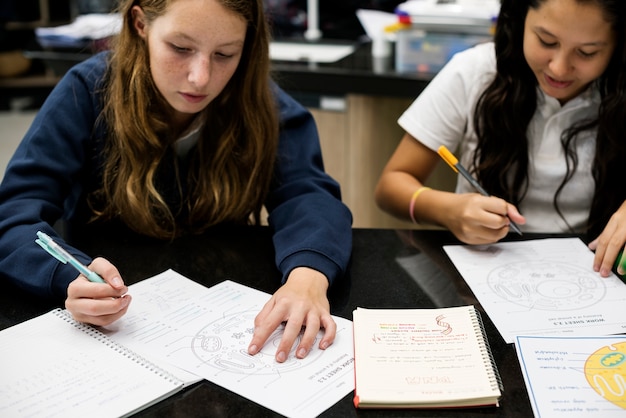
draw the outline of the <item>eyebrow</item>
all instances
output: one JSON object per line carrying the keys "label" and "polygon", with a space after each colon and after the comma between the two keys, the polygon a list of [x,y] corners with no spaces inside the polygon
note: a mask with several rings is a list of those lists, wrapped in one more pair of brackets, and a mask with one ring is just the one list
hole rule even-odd
{"label": "eyebrow", "polygon": [[[193,43],[198,43],[196,39],[190,36],[183,32],[177,32],[173,33],[174,38],[175,37],[184,39]],[[241,46],[245,44],[244,40],[234,40],[220,45],[221,46]]]}
{"label": "eyebrow", "polygon": [[[538,26],[534,28],[536,33],[537,33],[550,36],[558,39],[558,37],[543,27],[542,26]],[[604,41],[593,41],[591,42],[587,42],[580,45],[583,46],[590,46],[599,47],[608,45],[608,42]]]}

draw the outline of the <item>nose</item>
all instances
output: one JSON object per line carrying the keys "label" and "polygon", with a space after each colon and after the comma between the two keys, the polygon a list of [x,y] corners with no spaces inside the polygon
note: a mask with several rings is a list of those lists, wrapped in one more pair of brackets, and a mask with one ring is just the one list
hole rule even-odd
{"label": "nose", "polygon": [[549,67],[553,77],[560,79],[565,77],[572,69],[572,64],[569,55],[564,51],[560,51],[554,54],[550,62]]}
{"label": "nose", "polygon": [[210,71],[211,73],[210,60],[203,56],[197,56],[192,61],[189,68],[188,81],[196,87],[200,89],[206,86],[210,79]]}

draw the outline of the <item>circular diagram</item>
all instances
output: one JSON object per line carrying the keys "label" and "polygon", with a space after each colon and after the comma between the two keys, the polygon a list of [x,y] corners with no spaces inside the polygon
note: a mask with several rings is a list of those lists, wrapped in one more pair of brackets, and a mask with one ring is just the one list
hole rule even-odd
{"label": "circular diagram", "polygon": [[487,282],[490,289],[499,296],[509,301],[531,309],[550,310],[558,311],[578,309],[591,306],[604,298],[606,292],[605,285],[590,273],[583,269],[563,263],[547,262],[540,261],[536,262],[513,263],[495,269],[488,275]]}
{"label": "circular diagram", "polygon": [[599,349],[590,355],[586,361],[584,370],[587,381],[594,390],[598,394],[619,407],[626,409],[624,402],[624,398],[626,391],[626,342],[620,342],[609,346],[605,346]]}
{"label": "circular diagram", "polygon": [[[296,358],[294,352],[301,340],[302,333],[297,337],[285,362],[279,364],[275,359],[275,353],[283,334],[284,326],[281,326],[272,333],[261,350],[253,357],[246,352],[253,333],[252,325],[257,312],[241,312],[224,317],[205,326],[196,334],[191,343],[192,352],[202,363],[223,371],[237,373],[271,375],[297,369],[311,363],[324,352],[314,349],[303,359]],[[320,338],[319,332],[312,346],[316,348]]]}

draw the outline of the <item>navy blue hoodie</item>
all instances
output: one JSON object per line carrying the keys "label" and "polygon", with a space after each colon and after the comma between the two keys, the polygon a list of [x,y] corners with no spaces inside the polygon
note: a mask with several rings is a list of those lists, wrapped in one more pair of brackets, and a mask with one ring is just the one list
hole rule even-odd
{"label": "navy blue hoodie", "polygon": [[[66,299],[68,286],[78,275],[74,268],[60,263],[34,243],[38,229],[63,242],[51,226],[61,218],[73,224],[84,222],[91,217],[86,201],[86,195],[100,187],[105,125],[96,121],[102,109],[102,82],[107,66],[108,53],[101,53],[73,67],[55,87],[37,114],[30,128],[9,163],[0,188],[0,279],[13,282],[23,289],[43,297]],[[276,264],[285,279],[292,269],[299,266],[311,267],[325,274],[331,282],[344,274],[352,251],[351,212],[341,201],[339,185],[325,173],[316,125],[310,113],[274,84],[275,97],[279,105],[281,129],[274,180],[266,203],[276,256]],[[68,251],[85,264],[91,263],[91,257],[65,244]]]}

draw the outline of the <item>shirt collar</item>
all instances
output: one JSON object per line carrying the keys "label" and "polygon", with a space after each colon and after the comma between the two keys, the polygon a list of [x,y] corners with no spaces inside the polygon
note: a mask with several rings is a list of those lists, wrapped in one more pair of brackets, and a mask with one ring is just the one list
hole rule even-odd
{"label": "shirt collar", "polygon": [[205,118],[199,115],[192,120],[192,121],[184,132],[180,136],[176,141],[174,145],[178,156],[182,158],[188,155],[189,151],[196,145],[200,136],[201,130],[205,123]]}
{"label": "shirt collar", "polygon": [[547,118],[555,114],[563,111],[563,112],[591,105],[599,105],[601,98],[599,90],[595,82],[589,85],[585,90],[562,106],[558,100],[550,96],[547,96],[539,86],[537,86],[538,108],[542,115]]}

